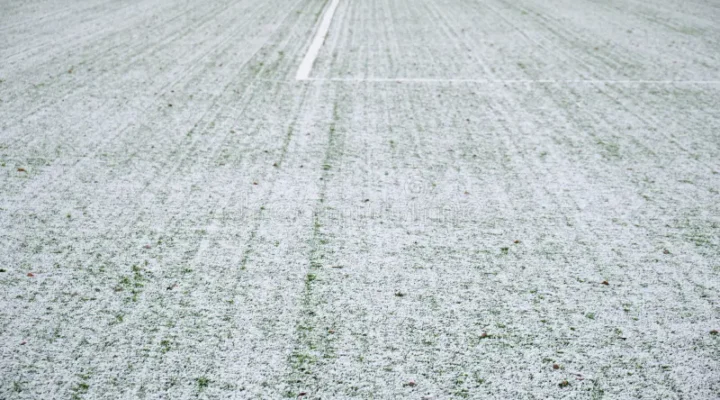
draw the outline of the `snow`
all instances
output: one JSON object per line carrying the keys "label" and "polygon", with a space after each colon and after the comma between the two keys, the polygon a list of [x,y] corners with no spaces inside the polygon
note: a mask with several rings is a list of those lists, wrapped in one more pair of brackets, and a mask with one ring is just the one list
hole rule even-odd
{"label": "snow", "polygon": [[0,198],[0,399],[369,398],[684,398],[720,398],[718,352],[720,261],[720,73],[720,9],[711,2],[556,0],[368,0],[75,1],[35,0],[0,4]]}

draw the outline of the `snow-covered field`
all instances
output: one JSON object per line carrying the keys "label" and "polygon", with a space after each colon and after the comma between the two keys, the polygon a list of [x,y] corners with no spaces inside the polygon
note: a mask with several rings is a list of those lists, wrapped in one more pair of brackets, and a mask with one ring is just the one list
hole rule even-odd
{"label": "snow-covered field", "polygon": [[720,3],[713,0],[63,0],[3,0],[0,9],[0,399],[460,399],[639,399],[720,399],[720,78]]}

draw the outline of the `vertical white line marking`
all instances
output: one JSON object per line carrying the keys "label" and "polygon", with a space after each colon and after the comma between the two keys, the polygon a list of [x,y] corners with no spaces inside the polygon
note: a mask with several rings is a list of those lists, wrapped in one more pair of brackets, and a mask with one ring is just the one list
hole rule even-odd
{"label": "vertical white line marking", "polygon": [[299,67],[296,77],[297,80],[306,80],[308,79],[314,63],[323,44],[326,38],[334,13],[340,0],[331,0],[331,3],[324,15],[320,26],[302,62]]}

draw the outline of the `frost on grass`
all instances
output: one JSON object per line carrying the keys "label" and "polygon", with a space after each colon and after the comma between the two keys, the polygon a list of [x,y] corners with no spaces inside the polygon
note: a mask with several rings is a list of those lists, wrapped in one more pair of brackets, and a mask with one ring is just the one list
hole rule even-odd
{"label": "frost on grass", "polygon": [[1,4],[0,98],[0,399],[209,398],[714,398],[718,396],[718,279],[720,179],[716,106],[719,102],[716,12],[708,3],[670,4],[523,1],[504,4],[490,2],[340,1],[306,82],[294,79],[328,4],[314,1],[163,1],[126,4]]}

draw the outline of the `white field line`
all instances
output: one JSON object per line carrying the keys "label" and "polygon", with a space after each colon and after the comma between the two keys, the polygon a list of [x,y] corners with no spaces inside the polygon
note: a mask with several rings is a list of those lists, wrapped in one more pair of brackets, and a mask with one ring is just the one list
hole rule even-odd
{"label": "white field line", "polygon": [[326,38],[334,13],[340,0],[332,0],[330,5],[324,14],[321,24],[302,62],[299,67],[296,77],[297,80],[308,80],[311,70],[321,48]]}
{"label": "white field line", "polygon": [[577,83],[584,84],[720,84],[720,80],[564,80],[544,79],[522,80],[524,79],[512,80],[466,79],[440,78],[306,78],[302,80],[321,82],[355,82],[359,83],[370,82],[388,82],[431,83],[495,83],[499,84],[532,83],[546,83],[569,84]]}

